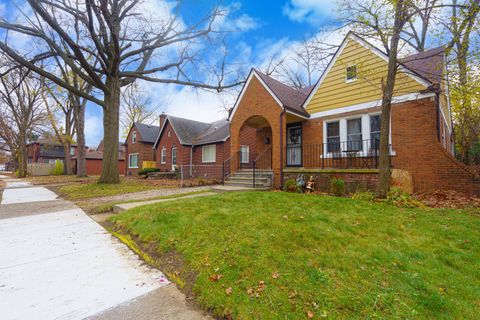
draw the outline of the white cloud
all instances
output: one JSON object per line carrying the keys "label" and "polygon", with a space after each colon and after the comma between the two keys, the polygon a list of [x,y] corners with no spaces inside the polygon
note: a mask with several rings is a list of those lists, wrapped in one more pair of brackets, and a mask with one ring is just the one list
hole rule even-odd
{"label": "white cloud", "polygon": [[94,108],[101,110],[98,106],[88,105],[86,114],[85,119],[85,131],[84,129],[85,135],[86,145],[90,147],[96,147],[103,138],[103,126],[102,115],[101,111],[95,114],[91,109]]}
{"label": "white cloud", "polygon": [[335,18],[336,14],[335,10],[337,7],[337,1],[333,0],[288,0],[290,1],[283,6],[283,14],[287,16],[290,20],[298,22],[306,22],[313,25],[319,25],[326,20],[331,20]]}

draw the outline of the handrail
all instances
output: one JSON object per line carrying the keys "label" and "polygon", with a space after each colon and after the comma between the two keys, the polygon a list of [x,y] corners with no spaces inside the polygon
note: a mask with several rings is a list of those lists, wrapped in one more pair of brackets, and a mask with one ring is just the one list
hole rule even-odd
{"label": "handrail", "polygon": [[272,156],[271,151],[272,150],[270,147],[266,149],[253,161],[253,171],[252,169],[253,177],[253,188],[257,187],[256,186],[256,175],[257,163],[265,160],[265,156],[265,154],[266,156],[268,151],[269,158],[267,160],[270,166],[271,166],[271,160]]}

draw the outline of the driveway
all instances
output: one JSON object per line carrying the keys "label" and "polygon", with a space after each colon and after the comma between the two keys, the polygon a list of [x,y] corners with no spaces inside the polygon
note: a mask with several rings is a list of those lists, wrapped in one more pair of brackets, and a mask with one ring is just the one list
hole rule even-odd
{"label": "driveway", "polygon": [[207,319],[204,315],[187,304],[183,295],[164,276],[161,272],[147,266],[123,244],[113,237],[79,208],[69,202],[58,199],[55,193],[43,187],[34,187],[22,181],[0,176],[6,183],[0,207],[0,307],[1,319],[83,319],[88,317],[95,319]]}

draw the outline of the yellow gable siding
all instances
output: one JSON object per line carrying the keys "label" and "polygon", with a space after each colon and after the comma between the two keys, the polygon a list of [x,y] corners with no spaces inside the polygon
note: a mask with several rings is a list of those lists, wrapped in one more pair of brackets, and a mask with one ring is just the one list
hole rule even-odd
{"label": "yellow gable siding", "polygon": [[[387,62],[354,40],[348,39],[346,45],[343,51],[337,59],[320,86],[313,96],[306,108],[310,114],[323,111],[379,100],[382,98],[381,82],[387,73]],[[398,96],[416,92],[426,88],[406,74],[399,72],[397,76],[394,96]],[[346,83],[346,66],[357,65],[357,81]]]}

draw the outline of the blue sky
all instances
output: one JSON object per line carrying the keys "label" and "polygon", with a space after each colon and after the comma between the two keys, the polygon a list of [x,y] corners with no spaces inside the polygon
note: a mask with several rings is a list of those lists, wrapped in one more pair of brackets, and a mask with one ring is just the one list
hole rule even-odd
{"label": "blue sky", "polygon": [[[228,36],[228,46],[233,55],[242,55],[241,50],[249,51],[249,57],[244,62],[246,68],[261,65],[270,55],[279,50],[286,50],[296,42],[309,37],[324,29],[337,25],[334,17],[335,1],[325,0],[282,0],[272,1],[246,0],[244,1],[222,2],[222,5],[229,8],[229,22],[239,26],[237,31]],[[166,113],[206,122],[217,120],[226,116],[224,106],[233,103],[234,95],[224,98],[219,98],[217,94],[213,93],[159,84],[144,84],[145,91],[151,94],[154,101],[161,99],[166,108]],[[98,107],[90,104],[86,114],[86,137],[88,146],[95,146],[102,139],[102,110]],[[185,22],[195,21],[200,17],[204,16],[218,1],[208,0],[186,0],[183,5],[182,16]]]}

